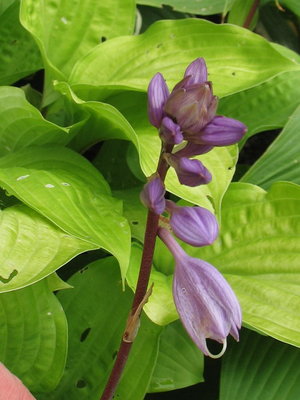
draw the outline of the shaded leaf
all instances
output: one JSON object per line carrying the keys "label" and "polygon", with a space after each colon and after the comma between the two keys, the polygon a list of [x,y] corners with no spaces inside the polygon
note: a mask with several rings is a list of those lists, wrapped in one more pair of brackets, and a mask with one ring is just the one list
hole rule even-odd
{"label": "shaded leaf", "polygon": [[20,290],[0,295],[0,333],[1,337],[0,348],[0,359],[12,372],[18,376],[31,391],[47,392],[53,390],[57,385],[62,375],[65,365],[67,346],[67,322],[63,311],[59,303],[48,286],[48,280],[44,279],[40,282]]}
{"label": "shaded leaf", "polygon": [[232,344],[227,351],[222,361],[221,387],[220,400],[230,400],[234,399],[247,400],[296,400],[300,395],[300,373],[298,368],[300,361],[300,352],[294,348],[270,338],[261,336],[253,332],[244,330],[241,335],[241,339],[239,344]]}
{"label": "shaded leaf", "polygon": [[185,0],[138,0],[137,3],[139,4],[143,4],[155,7],[162,7],[162,5],[167,5],[171,6],[175,10],[185,12],[193,13],[201,15],[208,15],[220,13],[229,10],[231,6],[235,0],[189,0],[188,2]]}

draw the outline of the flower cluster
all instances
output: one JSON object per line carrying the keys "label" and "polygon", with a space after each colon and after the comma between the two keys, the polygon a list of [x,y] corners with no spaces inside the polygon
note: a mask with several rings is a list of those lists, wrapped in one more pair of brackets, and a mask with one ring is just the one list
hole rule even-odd
{"label": "flower cluster", "polygon": [[[207,82],[207,69],[204,59],[198,58],[188,66],[182,79],[170,93],[162,75],[158,72],[150,82],[148,92],[148,113],[150,122],[158,129],[163,148],[161,159],[167,166],[175,169],[180,183],[192,187],[209,183],[213,176],[200,161],[191,157],[209,152],[216,146],[224,146],[233,144],[239,141],[247,130],[245,125],[239,121],[216,114],[218,99],[213,94],[211,82]],[[175,257],[175,270],[173,284],[173,294],[176,307],[182,322],[191,337],[204,354],[214,357],[207,348],[206,338],[213,339],[223,344],[223,350],[217,356],[222,355],[226,348],[226,338],[230,333],[237,341],[239,337],[238,330],[241,326],[241,310],[235,295],[228,283],[216,268],[205,261],[188,256],[167,229],[159,227],[158,235]],[[218,236],[218,224],[214,215],[209,211],[201,207],[181,207],[169,200],[165,200],[165,188],[158,169],[157,173],[150,177],[141,194],[142,203],[153,213],[159,215],[166,211],[169,216],[169,228],[181,240],[191,245],[200,247],[212,244]]]}

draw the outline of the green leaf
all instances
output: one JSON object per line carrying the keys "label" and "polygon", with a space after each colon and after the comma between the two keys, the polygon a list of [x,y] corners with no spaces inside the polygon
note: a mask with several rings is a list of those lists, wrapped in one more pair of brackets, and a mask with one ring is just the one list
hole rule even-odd
{"label": "green leaf", "polygon": [[254,183],[266,189],[270,187],[275,182],[279,180],[285,180],[300,184],[300,170],[299,166],[300,160],[300,145],[297,137],[300,129],[300,107],[298,107],[294,113],[289,119],[283,130],[266,151],[246,173],[240,180],[244,182]]}
{"label": "green leaf", "polygon": [[0,157],[12,151],[34,145],[55,144],[66,144],[70,139],[68,133],[68,129],[60,127],[44,119],[40,112],[26,100],[24,91],[18,88],[12,87],[0,87],[0,116],[1,120],[0,131]]}
{"label": "green leaf", "polygon": [[54,0],[45,3],[43,0],[22,0],[20,14],[21,24],[32,34],[39,46],[45,63],[56,76],[68,76],[75,62],[90,50],[104,40],[121,35],[131,34],[134,28],[135,10],[135,2],[132,0],[112,0],[108,1],[88,0],[75,2],[70,0]]}
{"label": "green leaf", "polygon": [[[66,369],[60,384],[53,393],[37,398],[51,400],[77,399],[84,400],[98,400],[105,384],[120,342],[132,300],[131,290],[122,291],[116,260],[111,257],[91,263],[88,267],[77,273],[68,281],[75,289],[59,292],[58,297],[67,315],[69,326],[69,348]],[[152,372],[156,360],[159,336],[161,329],[142,316],[141,326],[117,392],[116,398],[136,400],[140,400],[144,397]]]}
{"label": "green leaf", "polygon": [[246,135],[242,140],[240,145],[244,143],[250,137],[256,133],[284,126],[290,116],[300,103],[300,71],[293,72],[285,72],[258,86],[252,88],[221,99],[217,114],[222,114],[240,120],[247,125],[248,131]]}
{"label": "green leaf", "polygon": [[[250,11],[253,5],[253,0],[235,0],[233,5],[228,15],[227,22],[227,23],[234,24],[241,26],[243,26],[246,21]],[[252,18],[250,26],[251,30],[255,27],[257,19],[258,14],[258,10],[257,10]]]}
{"label": "green leaf", "polygon": [[84,57],[78,61],[70,77],[70,82],[74,86],[75,92],[79,91],[79,95],[99,100],[113,91],[128,90],[146,91],[150,80],[157,71],[162,72],[170,87],[180,80],[188,64],[200,55],[205,58],[208,66],[209,78],[213,83],[216,94],[221,97],[251,87],[269,79],[283,71],[294,70],[300,70],[298,65],[280,55],[265,39],[249,31],[236,26],[228,25],[217,25],[204,20],[193,19],[174,20],[160,21],[154,24],[142,35],[116,38],[108,42],[103,43],[92,50]]}
{"label": "green leaf", "polygon": [[80,113],[81,117],[82,125],[79,129],[76,123],[74,126],[77,132],[70,144],[72,148],[78,151],[82,151],[97,142],[112,139],[131,140],[135,146],[138,146],[136,134],[132,127],[121,113],[116,108],[109,104],[96,101],[83,101],[76,96],[67,83],[63,82],[55,82],[55,89],[65,96],[75,113]]}
{"label": "green leaf", "polygon": [[180,321],[177,321],[166,326],[161,335],[159,345],[159,351],[157,360],[148,391],[149,392],[160,392],[174,390],[185,387],[190,386],[203,381],[204,358],[202,353],[195,345],[189,337],[183,327]]}
{"label": "green leaf", "polygon": [[48,392],[54,389],[60,380],[65,366],[67,347],[67,322],[63,310],[48,285],[48,278],[21,290],[0,294],[0,333],[1,337],[0,348],[0,360],[15,374],[20,377],[26,386],[32,391]]}
{"label": "green leaf", "polygon": [[0,159],[0,178],[1,186],[29,206],[47,218],[66,232],[89,243],[101,247],[115,255],[120,263],[123,278],[127,270],[130,248],[130,230],[127,222],[122,216],[122,206],[118,200],[111,197],[109,187],[101,175],[88,161],[78,154],[66,148],[55,146],[46,146],[28,148],[10,154]]}
{"label": "green leaf", "polygon": [[221,13],[230,9],[235,0],[189,0],[188,2],[185,0],[138,0],[136,3],[156,7],[161,7],[164,5],[170,6],[175,10],[183,12],[194,13],[200,15],[208,15]]}
{"label": "green leaf", "polygon": [[22,78],[31,74],[42,68],[42,62],[39,50],[31,36],[21,25],[19,21],[19,1],[15,2],[10,5],[7,0],[5,6],[9,5],[1,14],[1,9],[4,5],[0,5],[0,85],[8,85],[17,81]]}
{"label": "green leaf", "polygon": [[300,352],[294,348],[270,338],[261,336],[253,332],[244,330],[241,333],[240,343],[231,345],[223,358],[222,364],[220,400],[230,400],[234,399],[245,400],[294,400],[300,397],[300,372],[298,367],[300,362]]}
{"label": "green leaf", "polygon": [[[168,191],[192,203],[200,205],[218,213],[222,198],[232,178],[235,169],[235,165],[237,158],[237,146],[231,146],[229,147],[216,148],[208,153],[196,158],[200,159],[212,174],[213,178],[210,184],[197,187],[189,187],[180,184],[174,170],[170,169],[167,175],[166,182],[166,187]],[[136,132],[138,141],[138,148],[140,159],[141,168],[146,176],[152,175],[156,170],[161,148],[161,141],[156,129],[149,124],[147,113],[146,95],[139,93],[121,93],[123,94],[106,99],[122,112]]]}
{"label": "green leaf", "polygon": [[300,5],[298,1],[299,0],[283,0],[279,2],[288,8],[298,16],[300,16]]}
{"label": "green leaf", "polygon": [[221,229],[220,236],[212,246],[199,249],[184,246],[189,254],[206,260],[218,268],[225,275],[238,297],[242,307],[244,324],[287,343],[300,347],[300,322],[299,318],[300,298],[299,288],[300,280],[300,243],[299,239],[300,229],[300,214],[299,210],[300,192],[300,186],[289,183],[278,183],[273,185],[268,193],[258,187],[244,183],[236,183],[231,185],[223,200]]}
{"label": "green leaf", "polygon": [[[178,319],[178,315],[173,301],[172,292],[172,286],[173,274],[167,275],[159,270],[159,266],[153,265],[150,278],[149,285],[154,284],[151,296],[143,308],[148,317],[156,324],[161,325],[166,325]],[[140,245],[136,243],[133,243],[131,253],[130,266],[126,278],[129,285],[134,291],[136,287],[142,254],[142,249]]]}
{"label": "green leaf", "polygon": [[31,209],[22,204],[16,206],[7,208],[0,212],[0,262],[1,266],[0,281],[0,292],[4,292],[13,290],[27,286],[42,279],[50,274],[78,254],[88,250],[92,250],[96,246],[87,242],[68,235],[44,218]]}

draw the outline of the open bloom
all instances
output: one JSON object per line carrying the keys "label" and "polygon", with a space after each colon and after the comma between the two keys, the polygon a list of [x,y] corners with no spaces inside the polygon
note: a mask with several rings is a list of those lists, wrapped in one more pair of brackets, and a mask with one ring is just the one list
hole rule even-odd
{"label": "open bloom", "polygon": [[172,230],[177,237],[190,245],[199,247],[209,245],[213,243],[217,237],[218,233],[218,224],[214,215],[208,210],[202,207],[186,207],[178,206],[173,202],[167,199],[166,204],[166,209],[171,214],[170,223]]}
{"label": "open bloom", "polygon": [[[214,358],[219,357],[225,352],[227,336],[231,334],[238,342],[239,336],[238,330],[241,326],[241,311],[239,303],[233,291],[228,283],[219,271],[210,264],[202,260],[191,257],[185,253],[170,233],[165,228],[160,228],[158,234],[172,253],[175,259],[175,270],[173,284],[173,296],[176,307],[181,320],[184,326],[191,338],[204,354]],[[223,350],[217,355],[211,354],[207,346],[206,339],[208,338],[213,339],[223,344]]]}

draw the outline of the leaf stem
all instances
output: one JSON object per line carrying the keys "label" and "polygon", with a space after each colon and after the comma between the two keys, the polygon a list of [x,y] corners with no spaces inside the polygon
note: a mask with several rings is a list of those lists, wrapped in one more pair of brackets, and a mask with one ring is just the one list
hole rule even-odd
{"label": "leaf stem", "polygon": [[251,7],[243,25],[244,28],[249,28],[254,16],[256,11],[259,6],[260,0],[254,0],[254,1]]}
{"label": "leaf stem", "polygon": [[[128,337],[132,335],[132,331],[128,332],[128,328],[135,321],[137,322],[136,329],[137,331],[139,321],[136,321],[137,314],[136,316],[137,309],[140,313],[142,307],[139,306],[142,305],[146,302],[149,295],[147,297],[147,291],[151,270],[156,239],[159,222],[159,215],[155,214],[149,209],[148,214],[144,239],[144,245],[138,280],[132,305],[117,356],[112,370],[100,400],[110,400],[112,399],[124,369],[133,343],[133,339],[128,340]],[[157,169],[157,172],[163,182],[164,180],[169,166],[163,156],[164,152],[171,152],[174,147],[170,145],[162,146]]]}

